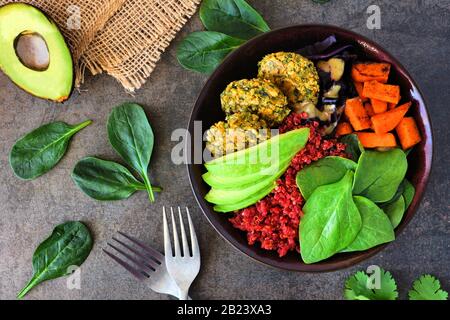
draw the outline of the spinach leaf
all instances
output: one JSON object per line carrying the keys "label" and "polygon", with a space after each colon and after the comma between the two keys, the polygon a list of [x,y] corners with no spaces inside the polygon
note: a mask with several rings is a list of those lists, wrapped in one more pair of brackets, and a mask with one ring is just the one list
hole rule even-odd
{"label": "spinach leaf", "polygon": [[200,18],[207,30],[212,31],[220,32],[236,38],[247,40],[265,32],[270,31],[270,28],[258,12],[254,9],[244,0],[204,0],[200,8]]}
{"label": "spinach leaf", "polygon": [[113,109],[108,119],[107,126],[109,141],[118,154],[122,157],[124,161],[132,167],[141,177],[148,192],[150,201],[154,202],[154,196],[148,175],[148,167],[153,149],[154,141],[154,137],[153,132],[142,107],[133,103],[125,103]]}
{"label": "spinach leaf", "polygon": [[211,31],[203,31],[201,32],[194,32],[188,35],[179,45],[177,51],[177,59],[182,66],[187,69],[203,73],[209,73],[215,70],[216,68],[229,53],[244,43],[246,41],[239,39],[217,32]]}
{"label": "spinach leaf", "polygon": [[355,196],[353,200],[358,209],[362,219],[362,227],[355,239],[351,244],[342,251],[343,252],[361,251],[366,250],[383,243],[389,242],[394,240],[395,236],[391,222],[381,209],[373,202],[365,197]]}
{"label": "spinach leaf", "polygon": [[385,207],[383,209],[386,214],[389,218],[394,229],[395,228],[400,224],[400,223],[405,211],[405,198],[401,195],[395,202],[391,203]]}
{"label": "spinach leaf", "polygon": [[320,261],[329,257],[347,247],[355,238],[360,231],[362,222],[360,214],[352,198],[352,184],[354,175],[352,171],[348,171],[344,177],[336,183],[318,187],[307,201],[303,209],[305,214],[300,224],[299,233],[302,259],[306,263],[312,263]]}
{"label": "spinach leaf", "polygon": [[393,198],[400,184],[404,178],[407,170],[408,163],[405,155],[403,151],[399,149],[395,149],[383,152],[373,151],[366,151],[360,156],[355,174],[353,190],[353,194],[364,196],[375,202],[386,202]]}
{"label": "spinach leaf", "polygon": [[334,183],[342,179],[348,170],[355,170],[357,165],[354,161],[341,157],[332,156],[321,159],[304,168],[298,172],[296,179],[297,184],[304,198],[307,200],[316,188],[323,185]]}
{"label": "spinach leaf", "polygon": [[393,197],[389,200],[385,202],[381,203],[378,204],[380,208],[384,209],[386,207],[391,204],[395,202],[403,195],[407,181],[405,178],[400,184],[396,192]]}
{"label": "spinach leaf", "polygon": [[74,126],[61,122],[55,122],[44,125],[30,132],[16,142],[13,147],[10,154],[10,164],[16,176],[23,179],[30,180],[38,177],[49,171],[59,162],[66,152],[70,139],[73,135],[91,123],[89,120]]}
{"label": "spinach leaf", "polygon": [[408,209],[415,195],[415,188],[412,184],[412,183],[405,179],[404,182],[405,182],[404,186],[403,197],[405,201],[405,210]]}
{"label": "spinach leaf", "polygon": [[[90,197],[99,200],[119,200],[127,198],[139,190],[147,190],[146,186],[132,175],[128,169],[121,165],[111,161],[107,161],[92,157],[86,157],[79,161],[76,165],[72,173],[72,178],[79,188]],[[156,187],[151,187],[155,191],[161,191],[161,189]]]}
{"label": "spinach leaf", "polygon": [[346,146],[345,152],[349,155],[350,155],[352,160],[357,161],[362,153],[365,151],[356,134],[351,134],[343,136],[339,140],[339,141],[347,145]]}
{"label": "spinach leaf", "polygon": [[21,299],[34,287],[44,281],[54,279],[66,275],[70,273],[69,267],[76,265],[80,266],[88,256],[92,248],[93,242],[89,231],[83,223],[76,221],[70,221],[56,226],[49,238],[48,238],[40,244],[34,253],[32,261],[34,273],[32,278],[29,282],[19,293],[17,297]]}

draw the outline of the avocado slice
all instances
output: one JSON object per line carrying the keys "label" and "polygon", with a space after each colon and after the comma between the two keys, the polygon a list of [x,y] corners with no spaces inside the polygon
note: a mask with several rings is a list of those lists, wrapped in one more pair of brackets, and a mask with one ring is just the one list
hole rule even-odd
{"label": "avocado slice", "polygon": [[249,198],[254,198],[261,190],[265,190],[267,187],[272,186],[272,189],[276,187],[276,181],[286,170],[290,166],[290,161],[281,166],[278,170],[274,175],[268,176],[260,181],[246,186],[238,186],[234,189],[226,189],[212,188],[209,192],[205,197],[206,201],[219,205],[224,205],[238,203],[243,201]]}
{"label": "avocado slice", "polygon": [[230,177],[237,177],[256,173],[268,168],[276,162],[281,162],[292,157],[303,148],[307,141],[309,136],[309,128],[302,128],[283,133],[252,147],[235,152],[213,160],[205,164],[207,170],[217,176]]}
{"label": "avocado slice", "polygon": [[222,205],[215,205],[213,209],[217,212],[224,212],[224,213],[233,211],[243,209],[252,205],[266,196],[273,190],[276,185],[275,183],[274,183],[262,189],[250,197],[240,202],[230,204]]}
{"label": "avocado slice", "polygon": [[22,3],[12,3],[0,7],[0,69],[18,86],[29,93],[38,97],[58,102],[62,102],[68,99],[73,87],[74,76],[73,63],[70,51],[61,33],[55,23],[51,20],[40,10],[30,5]]}
{"label": "avocado slice", "polygon": [[217,175],[211,172],[207,172],[202,175],[203,180],[210,186],[213,188],[222,189],[229,189],[244,188],[254,184],[262,181],[277,174],[280,168],[284,167],[291,162],[292,158],[290,158],[281,163],[279,162],[274,163],[268,168],[264,169],[259,172],[251,174],[239,176],[225,176]]}

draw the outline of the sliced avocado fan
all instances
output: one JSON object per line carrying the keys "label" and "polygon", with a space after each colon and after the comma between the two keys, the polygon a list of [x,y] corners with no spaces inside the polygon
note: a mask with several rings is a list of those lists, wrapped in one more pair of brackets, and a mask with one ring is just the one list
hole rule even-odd
{"label": "sliced avocado fan", "polygon": [[0,69],[18,86],[29,93],[38,97],[58,102],[66,101],[72,91],[74,75],[72,57],[64,38],[55,23],[51,20],[40,10],[30,5],[22,3],[12,3],[0,7]]}
{"label": "sliced avocado fan", "polygon": [[[253,147],[230,154],[207,163],[205,165],[208,171],[202,178],[213,187],[204,198],[209,202],[215,204],[214,210],[218,212],[227,212],[242,209],[255,203],[271,192],[276,186],[276,180],[286,171],[295,155],[303,149],[308,140],[309,134],[309,128],[300,128],[274,137]],[[269,154],[269,163],[265,157],[259,156],[263,154]]]}

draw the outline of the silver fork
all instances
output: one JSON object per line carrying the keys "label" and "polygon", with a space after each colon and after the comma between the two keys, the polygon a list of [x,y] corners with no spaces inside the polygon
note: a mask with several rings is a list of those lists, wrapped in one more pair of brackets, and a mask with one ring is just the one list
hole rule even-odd
{"label": "silver fork", "polygon": [[179,300],[186,300],[188,297],[188,292],[192,283],[198,274],[200,269],[200,253],[197,239],[192,221],[189,213],[189,209],[186,206],[186,211],[190,232],[191,244],[192,250],[190,251],[180,207],[178,209],[182,242],[183,252],[181,252],[177,228],[172,207],[170,208],[173,228],[174,248],[175,254],[173,255],[165,207],[163,207],[164,246],[165,250],[165,261],[168,272],[179,288]]}
{"label": "silver fork", "polygon": [[179,288],[168,273],[164,256],[158,251],[152,248],[141,241],[133,237],[119,231],[118,233],[135,245],[133,246],[115,237],[111,238],[116,242],[106,244],[126,259],[120,258],[116,255],[104,249],[103,250],[107,255],[123,267],[139,280],[146,280],[152,290],[158,293],[167,294],[179,298]]}

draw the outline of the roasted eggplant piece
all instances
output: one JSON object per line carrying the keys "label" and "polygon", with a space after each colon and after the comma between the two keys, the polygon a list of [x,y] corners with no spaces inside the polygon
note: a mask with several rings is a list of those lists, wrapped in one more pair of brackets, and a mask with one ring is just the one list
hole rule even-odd
{"label": "roasted eggplant piece", "polygon": [[341,80],[345,70],[345,62],[344,60],[339,58],[333,57],[326,61],[322,60],[317,63],[317,67],[322,71],[330,74],[330,79],[334,81],[338,81]]}

